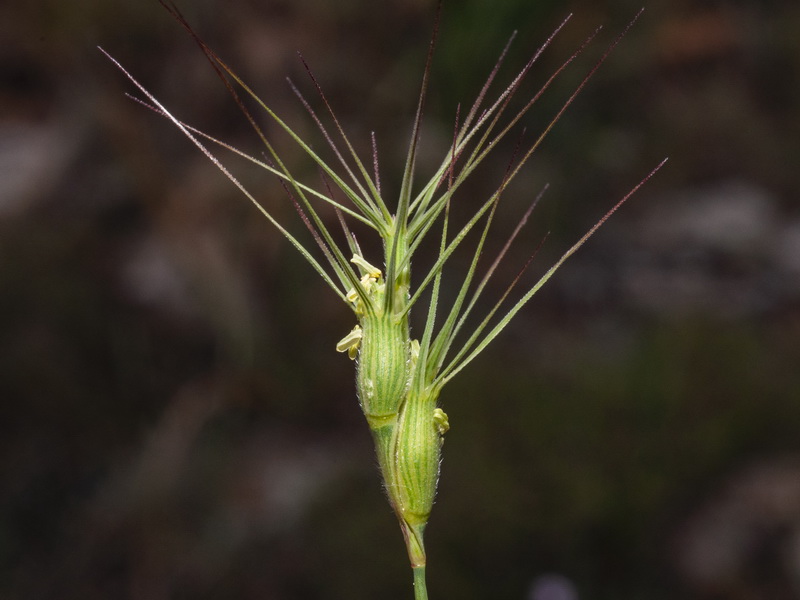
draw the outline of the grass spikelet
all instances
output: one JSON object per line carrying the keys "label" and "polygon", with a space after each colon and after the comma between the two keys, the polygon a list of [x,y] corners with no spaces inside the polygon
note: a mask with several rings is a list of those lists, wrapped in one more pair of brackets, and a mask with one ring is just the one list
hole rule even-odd
{"label": "grass spikelet", "polygon": [[[107,55],[143,96],[136,100],[172,122],[258,209],[299,252],[353,314],[355,325],[334,347],[355,361],[357,397],[376,446],[381,473],[390,503],[400,523],[414,575],[415,598],[426,598],[424,533],[436,493],[444,437],[450,426],[448,416],[438,404],[443,387],[486,348],[559,268],[624,203],[666,163],[662,161],[607,212],[534,283],[508,305],[537,249],[492,307],[471,331],[465,331],[468,317],[548,186],[543,186],[482,276],[477,279],[480,259],[504,192],[640,15],[641,11],[609,46],[543,128],[526,146],[521,135],[501,182],[456,232],[449,228],[454,196],[465,186],[476,169],[520,123],[544,93],[596,37],[599,27],[515,112],[509,109],[538,59],[570,19],[568,15],[507,84],[493,92],[500,69],[515,34],[510,39],[464,117],[457,107],[452,143],[428,181],[418,184],[415,179],[424,107],[438,35],[441,5],[437,9],[397,201],[389,203],[383,195],[379,172],[378,146],[373,132],[370,142],[372,156],[365,161],[358,155],[306,60],[299,57],[327,114],[319,115],[292,81],[289,85],[320,131],[339,166],[329,164],[238,77],[234,71],[200,38],[173,3],[159,0],[169,13],[189,32],[223,82],[264,147],[264,160],[257,159],[179,120],[114,59]],[[317,250],[306,248],[231,173],[212,149],[232,153],[257,165],[278,178],[316,243]],[[321,188],[296,179],[241,98],[248,97],[315,163],[321,174]],[[441,282],[449,260],[475,228],[479,231],[467,272],[462,273],[456,297],[447,307],[440,300]],[[439,237],[438,254],[431,267],[412,281],[412,261],[423,240],[433,232]],[[381,238],[382,256],[364,256],[347,222],[355,219]],[[317,211],[321,203],[333,206],[347,245],[338,243]],[[427,297],[422,337],[412,338],[409,323],[411,310]],[[345,196],[344,202],[334,199],[334,187]]]}

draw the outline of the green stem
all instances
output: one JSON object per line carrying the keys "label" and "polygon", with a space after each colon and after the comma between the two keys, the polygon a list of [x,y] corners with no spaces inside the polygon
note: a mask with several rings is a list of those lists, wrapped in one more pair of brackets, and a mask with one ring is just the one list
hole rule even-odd
{"label": "green stem", "polygon": [[415,600],[428,600],[427,590],[425,576],[425,565],[424,565],[413,568],[414,580],[414,596]]}

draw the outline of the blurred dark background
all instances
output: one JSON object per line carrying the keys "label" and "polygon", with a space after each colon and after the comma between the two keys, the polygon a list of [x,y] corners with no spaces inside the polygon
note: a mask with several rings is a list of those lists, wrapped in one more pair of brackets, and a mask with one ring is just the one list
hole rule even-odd
{"label": "blurred dark background", "polygon": [[[0,546],[0,597],[10,599],[270,599],[411,598],[411,579],[401,535],[379,486],[371,442],[354,397],[353,364],[333,347],[353,325],[352,315],[257,211],[168,122],[124,97],[134,89],[95,48],[101,44],[181,118],[256,155],[259,143],[192,41],[155,1],[10,1],[0,7]],[[441,395],[450,418],[440,491],[428,533],[430,595],[434,599],[615,600],[789,600],[800,595],[800,5],[794,1],[653,2],[504,197],[488,253],[495,252],[545,182],[552,185],[487,297],[495,299],[548,230],[552,233],[525,280],[529,283],[666,155],[672,160],[547,285],[509,329]],[[433,0],[370,2],[363,0],[186,0],[181,6],[196,29],[289,123],[321,149],[325,144],[284,81],[287,74],[320,107],[295,51],[302,51],[359,148],[369,157],[369,131],[376,131],[385,192],[396,192],[435,10]],[[576,15],[539,62],[519,96],[528,98],[598,24],[607,27],[524,120],[530,142],[641,5],[641,1],[466,0],[446,3],[423,132],[420,171],[429,172],[450,142],[457,103],[470,104],[512,30],[520,30],[499,79],[506,83],[568,12]],[[303,235],[303,225],[272,176],[234,160],[237,174],[289,229]],[[512,138],[454,204],[454,214],[465,214],[498,184],[515,145]],[[290,141],[270,123],[266,129],[298,176],[316,185],[319,174]],[[454,258],[447,290],[456,287],[463,256]]]}

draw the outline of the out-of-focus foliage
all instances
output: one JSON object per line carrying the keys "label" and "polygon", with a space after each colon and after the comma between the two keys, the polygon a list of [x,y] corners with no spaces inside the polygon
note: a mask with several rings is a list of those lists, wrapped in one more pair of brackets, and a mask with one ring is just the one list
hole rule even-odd
{"label": "out-of-focus foliage", "polygon": [[[257,141],[192,41],[153,2],[16,2],[0,6],[0,499],[0,597],[21,598],[403,598],[410,592],[404,548],[380,489],[368,434],[355,402],[351,363],[333,348],[351,326],[350,317],[300,258],[167,122],[124,97],[129,87],[94,48],[100,43],[186,121],[258,154]],[[504,197],[488,258],[499,248],[531,197],[549,180],[552,186],[504,271],[509,280],[547,231],[553,232],[531,269],[540,271],[666,154],[670,165],[550,282],[509,331],[447,389],[442,399],[452,424],[444,450],[446,466],[428,540],[431,598],[523,598],[546,600],[554,590],[588,599],[800,599],[800,178],[800,11],[794,2],[683,2],[652,5],[554,131],[523,177]],[[325,146],[282,78],[288,74],[313,99],[315,95],[294,51],[302,50],[352,138],[368,153],[369,131],[376,131],[384,189],[396,191],[435,9],[434,2],[202,1],[182,6],[196,28],[298,131]],[[569,10],[574,19],[536,67],[528,95],[601,23],[600,38],[526,119],[527,139],[540,129],[640,5],[626,0],[550,2],[470,0],[446,3],[423,139],[432,159],[451,142],[457,102],[467,108],[512,30],[520,30],[501,74],[507,81]],[[237,174],[300,236],[304,229],[278,184],[265,173],[234,162]],[[484,179],[459,198],[465,212],[496,186],[514,150],[499,150]],[[268,127],[296,173],[315,184],[319,176],[290,142]]]}

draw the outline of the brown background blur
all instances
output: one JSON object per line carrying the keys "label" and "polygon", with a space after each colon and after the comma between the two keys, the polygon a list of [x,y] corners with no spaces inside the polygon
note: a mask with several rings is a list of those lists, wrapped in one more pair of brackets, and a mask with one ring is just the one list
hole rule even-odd
{"label": "brown background blur", "polygon": [[[379,487],[371,443],[355,398],[352,364],[333,345],[353,326],[352,317],[290,246],[169,123],[123,96],[134,89],[95,48],[99,43],[180,117],[257,155],[259,143],[192,41],[156,2],[134,0],[10,1],[0,7],[0,593],[6,599],[273,599],[410,598],[410,575],[399,530]],[[616,600],[800,599],[800,6],[796,1],[653,2],[505,196],[488,254],[498,249],[529,201],[547,181],[552,186],[488,295],[495,299],[547,230],[553,232],[524,281],[530,282],[665,155],[669,164],[565,266],[501,337],[441,395],[450,418],[440,491],[428,532],[430,594],[433,599]],[[302,50],[356,144],[368,156],[369,131],[376,131],[385,193],[396,193],[435,8],[433,1],[187,0],[180,4],[197,31],[295,128],[321,149],[325,145],[283,79],[288,75],[320,106],[295,52]],[[466,0],[446,3],[427,110],[419,168],[425,174],[448,146],[457,103],[470,104],[511,31],[520,30],[499,80],[507,82],[568,12],[576,15],[535,68],[520,97],[528,97],[598,24],[607,25],[597,40],[524,120],[530,141],[639,7],[640,1]],[[303,227],[273,176],[234,161],[236,172],[281,221],[302,236]],[[497,185],[514,148],[512,139],[454,204],[454,214],[465,214]],[[298,177],[317,185],[314,166],[271,123],[266,129]],[[461,255],[448,271],[451,290],[467,258]]]}

